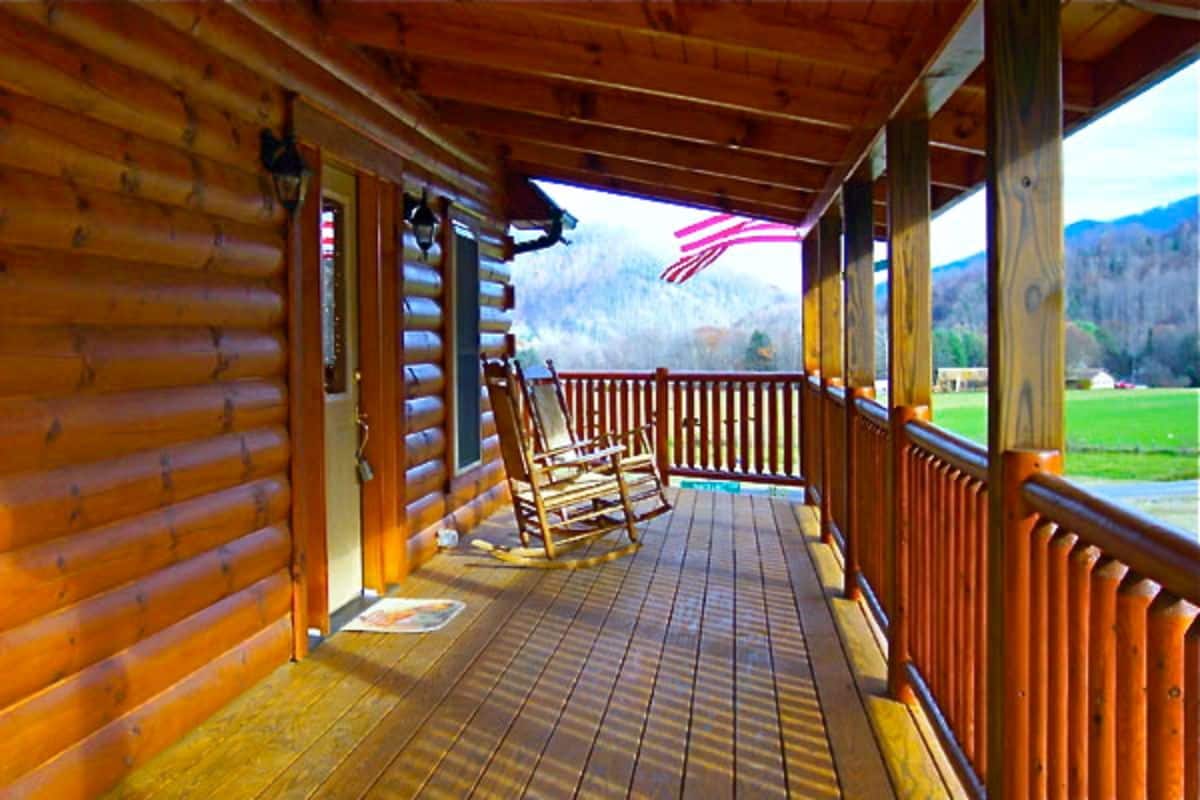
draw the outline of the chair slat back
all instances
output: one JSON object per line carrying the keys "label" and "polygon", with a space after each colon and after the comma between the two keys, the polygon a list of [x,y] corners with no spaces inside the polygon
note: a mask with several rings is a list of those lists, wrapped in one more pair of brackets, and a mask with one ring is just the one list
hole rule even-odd
{"label": "chair slat back", "polygon": [[516,372],[531,413],[537,443],[542,452],[577,445],[577,440],[573,431],[561,382],[551,360],[546,367],[535,365],[525,369],[517,361]]}
{"label": "chair slat back", "polygon": [[501,453],[509,480],[531,482],[530,467],[527,461],[527,445],[518,398],[517,388],[512,371],[506,361],[484,358],[484,378],[501,446]]}

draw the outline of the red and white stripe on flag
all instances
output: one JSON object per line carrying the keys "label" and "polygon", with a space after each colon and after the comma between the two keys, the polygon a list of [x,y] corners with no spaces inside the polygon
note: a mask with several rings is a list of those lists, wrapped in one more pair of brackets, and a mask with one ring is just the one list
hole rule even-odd
{"label": "red and white stripe on flag", "polygon": [[725,214],[715,214],[674,232],[675,239],[679,240],[681,257],[662,271],[660,278],[668,282],[683,283],[710,266],[732,247],[747,244],[776,243],[798,243],[798,232],[795,227],[780,223],[756,221]]}

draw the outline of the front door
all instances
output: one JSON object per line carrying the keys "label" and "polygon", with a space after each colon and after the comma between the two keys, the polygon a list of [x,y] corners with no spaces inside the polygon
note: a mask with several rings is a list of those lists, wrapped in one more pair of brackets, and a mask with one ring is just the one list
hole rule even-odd
{"label": "front door", "polygon": [[324,373],[325,462],[329,609],[331,613],[360,597],[363,589],[363,568],[361,522],[361,498],[357,464],[360,441],[357,250],[356,181],[353,175],[327,165],[322,171],[321,258],[322,330]]}

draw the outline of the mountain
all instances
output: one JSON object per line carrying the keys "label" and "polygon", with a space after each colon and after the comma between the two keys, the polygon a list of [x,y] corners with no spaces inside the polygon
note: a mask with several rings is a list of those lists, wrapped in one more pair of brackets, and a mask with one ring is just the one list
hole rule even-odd
{"label": "mountain", "polygon": [[[658,280],[663,261],[621,228],[585,222],[571,235],[572,245],[520,256],[514,263],[514,279],[518,289],[515,330],[524,359],[553,358],[565,369],[650,369],[662,364],[681,369],[734,369],[766,363],[779,370],[800,368],[798,295],[749,276],[710,269],[681,287]],[[1200,217],[1200,197],[1193,197],[1113,221],[1079,221],[1066,228],[1068,328],[1068,356],[1071,366],[1104,366],[1118,376],[1162,385],[1200,385],[1197,310],[1197,222]],[[986,255],[980,253],[936,268],[934,278],[935,363],[939,366],[976,366],[986,358]],[[885,325],[885,287],[878,288],[879,325]],[[750,346],[756,332],[765,335],[768,347]],[[877,350],[883,371],[886,348],[881,340]]]}
{"label": "mountain", "polygon": [[[1200,196],[1195,196],[1108,222],[1086,220],[1073,223],[1064,230],[1067,277],[1067,368],[1104,367],[1119,377],[1156,385],[1200,385],[1200,324],[1197,319],[1199,265],[1197,241]],[[935,366],[981,366],[986,357],[986,254],[979,253],[934,270],[933,292]],[[886,288],[877,288],[880,325],[884,321]]]}

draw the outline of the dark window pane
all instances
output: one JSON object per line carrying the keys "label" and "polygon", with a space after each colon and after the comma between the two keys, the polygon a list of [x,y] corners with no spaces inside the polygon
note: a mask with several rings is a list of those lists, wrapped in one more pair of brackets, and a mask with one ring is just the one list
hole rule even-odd
{"label": "dark window pane", "polygon": [[479,266],[478,244],[474,238],[456,230],[454,259],[455,275],[455,334],[457,430],[457,467],[461,469],[481,461],[481,416]]}

